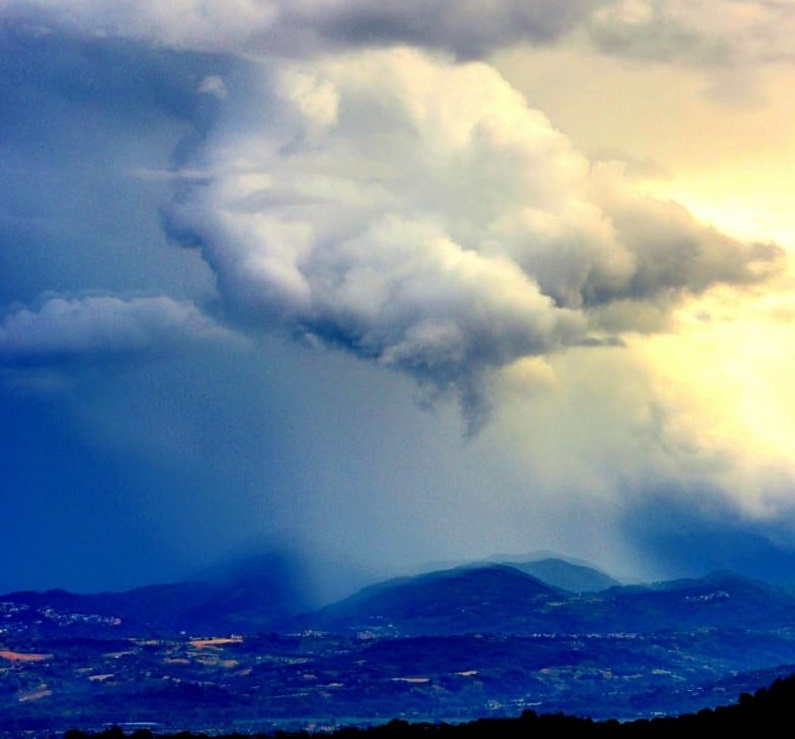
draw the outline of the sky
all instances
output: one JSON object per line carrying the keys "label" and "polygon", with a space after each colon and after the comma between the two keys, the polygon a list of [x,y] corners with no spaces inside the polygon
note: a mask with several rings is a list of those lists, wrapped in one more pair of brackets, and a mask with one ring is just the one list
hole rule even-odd
{"label": "sky", "polygon": [[437,564],[546,551],[584,560],[626,579],[666,579],[728,568],[753,577],[795,582],[795,340],[793,169],[795,165],[795,4],[790,0],[489,0],[196,0],[113,2],[106,0],[0,0],[0,592],[59,587],[88,593],[177,580],[252,549],[286,550],[308,562],[326,599],[366,580]]}

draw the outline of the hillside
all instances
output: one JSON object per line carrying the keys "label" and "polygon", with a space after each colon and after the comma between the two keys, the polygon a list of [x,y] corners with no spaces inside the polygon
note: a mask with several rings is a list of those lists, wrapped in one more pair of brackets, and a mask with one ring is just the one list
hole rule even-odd
{"label": "hillside", "polygon": [[445,570],[378,583],[306,617],[305,624],[314,628],[345,631],[375,629],[381,632],[404,635],[465,633],[532,629],[544,622],[535,616],[552,600],[560,596],[560,591],[515,568],[499,565],[476,565]]}
{"label": "hillside", "polygon": [[795,625],[795,598],[787,591],[727,573],[714,573],[704,578],[673,581],[642,586],[616,586],[596,592],[572,593],[551,586],[513,566],[501,565],[476,565],[456,568],[378,583],[296,622],[311,628],[346,632],[370,629],[382,634],[410,636],[464,633],[504,633],[508,634],[654,632],[666,629],[729,628],[751,627],[769,629]]}
{"label": "hillside", "polygon": [[173,583],[147,586],[121,592],[80,594],[57,590],[11,593],[0,597],[0,626],[13,633],[19,630],[42,637],[60,636],[66,628],[70,636],[164,636],[183,633],[224,633],[238,631],[252,633],[279,629],[290,619],[310,607],[310,595],[302,590],[302,580],[286,562],[274,557],[254,557],[212,573],[207,581]]}
{"label": "hillside", "polygon": [[514,567],[554,587],[576,593],[597,592],[621,585],[619,581],[607,574],[590,566],[572,563],[560,558],[545,558],[531,561],[504,562],[504,564]]}
{"label": "hillside", "polygon": [[19,736],[23,731],[52,732],[70,727],[95,728],[116,722],[154,722],[178,729],[252,732],[309,727],[369,726],[390,720],[465,722],[475,718],[516,716],[526,710],[625,720],[713,708],[793,672],[795,661],[795,601],[789,592],[722,571],[698,578],[578,593],[556,588],[511,565],[479,564],[379,582],[319,611],[306,611],[299,581],[278,568],[256,567],[210,582],[163,585],[110,594],[80,595],[59,591],[0,595],[0,735]]}

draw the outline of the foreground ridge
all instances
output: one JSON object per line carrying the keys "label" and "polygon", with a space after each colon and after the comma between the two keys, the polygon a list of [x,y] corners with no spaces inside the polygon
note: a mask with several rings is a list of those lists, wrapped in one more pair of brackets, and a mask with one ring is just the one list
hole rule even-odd
{"label": "foreground ridge", "polygon": [[[349,727],[336,730],[329,735],[340,739],[413,739],[417,738],[472,739],[482,737],[525,737],[529,735],[539,739],[550,737],[671,737],[673,732],[718,731],[751,731],[756,736],[791,725],[795,700],[795,676],[774,681],[769,687],[759,689],[753,694],[743,693],[736,704],[710,709],[703,709],[694,714],[619,722],[614,719],[599,721],[571,716],[560,713],[539,715],[531,710],[524,711],[519,718],[481,719],[459,724],[410,723],[403,720],[394,720],[382,725],[366,728]],[[121,727],[115,726],[98,733],[88,733],[78,730],[68,730],[63,739],[124,739],[127,735]],[[129,732],[130,739],[204,739],[209,735],[184,732],[169,734],[154,734],[150,729],[138,728]],[[250,735],[259,738],[296,739],[311,736],[307,731],[291,732],[277,731],[272,734]],[[245,736],[236,733],[217,735],[218,739]]]}

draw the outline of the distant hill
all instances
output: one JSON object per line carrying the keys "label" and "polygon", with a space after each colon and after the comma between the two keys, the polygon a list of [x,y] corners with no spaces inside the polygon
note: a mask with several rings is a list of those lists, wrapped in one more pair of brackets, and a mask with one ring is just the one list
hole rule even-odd
{"label": "distant hill", "polygon": [[265,557],[215,574],[213,581],[149,586],[124,592],[82,595],[54,589],[43,593],[25,592],[0,596],[0,627],[41,636],[56,636],[67,626],[70,635],[139,635],[259,633],[311,629],[344,633],[369,630],[382,635],[404,636],[491,633],[497,634],[654,632],[664,629],[735,628],[775,629],[795,627],[795,597],[787,590],[725,572],[712,573],[707,577],[593,590],[597,585],[611,580],[597,571],[556,560],[528,563],[526,568],[541,571],[569,588],[557,587],[526,571],[525,566],[481,563],[384,581],[367,587],[342,600],[315,611],[302,588],[303,580],[287,562]]}
{"label": "distant hill", "polygon": [[390,580],[368,587],[337,603],[326,607],[306,618],[306,623],[315,628],[353,630],[377,629],[398,634],[443,634],[516,630],[525,631],[536,623],[535,613],[550,601],[561,596],[559,590],[516,568],[500,565],[483,564],[456,568]]}
{"label": "distant hill", "polygon": [[790,627],[795,625],[795,598],[790,591],[719,570],[704,577],[656,583],[648,586],[628,586],[610,589],[601,595],[613,601],[621,615],[615,614],[625,629],[642,630],[669,628],[730,627],[763,628]]}
{"label": "distant hill", "polygon": [[56,636],[67,626],[70,635],[164,635],[184,632],[198,634],[243,632],[252,633],[276,630],[289,620],[310,607],[310,602],[302,591],[300,579],[287,561],[274,556],[245,559],[230,566],[208,573],[209,580],[204,582],[186,582],[148,586],[117,593],[77,594],[57,589],[44,592],[19,592],[0,596],[0,626],[25,625],[35,636]]}
{"label": "distant hill", "polygon": [[[601,633],[630,632],[649,633],[663,629],[732,628],[776,628],[795,625],[795,598],[787,591],[728,573],[714,573],[704,578],[673,581],[642,586],[615,586],[593,592],[570,592],[546,583],[514,566],[479,564],[381,582],[305,617],[299,622],[304,626],[331,631],[375,630],[379,633],[405,636],[475,633]],[[555,564],[555,571],[565,571]]]}
{"label": "distant hill", "polygon": [[619,581],[599,570],[590,566],[572,563],[561,558],[547,558],[543,559],[521,562],[505,562],[505,564],[527,573],[548,584],[561,589],[576,593],[598,592],[613,587],[621,585]]}

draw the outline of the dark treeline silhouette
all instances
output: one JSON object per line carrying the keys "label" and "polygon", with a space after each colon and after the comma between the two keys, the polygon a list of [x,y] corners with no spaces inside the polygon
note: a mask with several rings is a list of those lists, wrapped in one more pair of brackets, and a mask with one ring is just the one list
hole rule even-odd
{"label": "dark treeline silhouette", "polygon": [[[609,739],[616,736],[622,739],[692,736],[697,732],[704,736],[720,732],[752,736],[777,736],[795,723],[795,675],[789,678],[777,680],[768,687],[759,689],[753,694],[743,693],[736,704],[676,716],[620,722],[616,720],[598,721],[561,714],[538,715],[532,711],[524,711],[520,717],[512,719],[482,719],[460,724],[409,723],[403,720],[394,720],[379,726],[364,728],[353,727],[341,728],[330,735],[336,739],[475,739],[499,737],[509,739],[544,739],[564,736],[568,739]],[[209,739],[208,735],[185,732],[174,734],[155,734],[148,729],[138,729],[128,735],[118,726],[98,733],[88,733],[74,729],[66,732],[63,739]],[[305,731],[293,732],[277,731],[272,734],[257,734],[255,739],[308,739],[311,735]],[[217,739],[251,739],[251,735],[227,734]]]}

